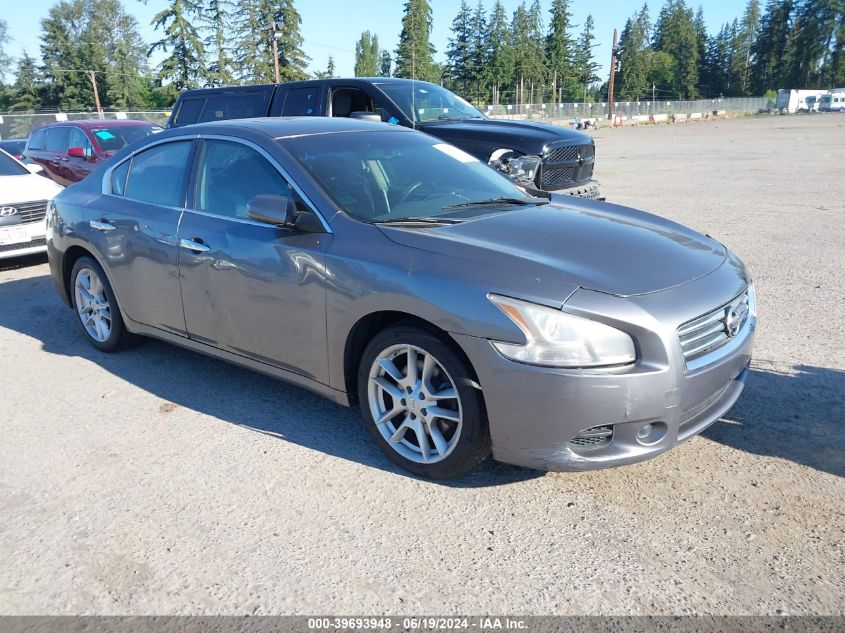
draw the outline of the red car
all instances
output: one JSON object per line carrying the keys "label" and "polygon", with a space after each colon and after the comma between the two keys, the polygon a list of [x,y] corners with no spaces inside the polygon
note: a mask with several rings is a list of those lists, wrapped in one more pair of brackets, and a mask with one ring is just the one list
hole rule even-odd
{"label": "red car", "polygon": [[140,139],[162,130],[162,127],[145,121],[135,120],[106,120],[94,119],[51,123],[34,129],[29,136],[24,154],[26,158],[42,166],[46,175],[58,183],[65,186],[83,179],[104,160],[126,145]]}

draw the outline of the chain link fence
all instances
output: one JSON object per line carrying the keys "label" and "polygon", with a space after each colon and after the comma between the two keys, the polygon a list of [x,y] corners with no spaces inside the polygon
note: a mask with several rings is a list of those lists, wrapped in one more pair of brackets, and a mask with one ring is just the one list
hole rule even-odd
{"label": "chain link fence", "polygon": [[[617,101],[613,110],[617,116],[627,117],[657,115],[701,114],[705,115],[717,112],[731,114],[748,114],[774,108],[773,100],[765,97],[749,98],[729,98],[688,101]],[[495,105],[481,106],[481,110],[495,118],[536,120],[544,122],[591,119],[607,120],[608,112],[608,102],[590,103],[562,103]],[[127,119],[144,120],[164,126],[169,115],[168,111],[140,111],[114,112],[104,112],[102,118],[93,112],[69,113],[15,114],[0,114],[0,139],[26,138],[33,128],[50,122],[89,119]]]}
{"label": "chain link fence", "polygon": [[12,114],[0,114],[0,139],[23,139],[28,137],[31,130],[41,125],[58,121],[68,121],[94,119],[113,120],[126,119],[146,121],[164,126],[166,122],[170,112],[160,111],[114,112],[104,112],[102,117],[98,116],[96,112],[66,113]]}
{"label": "chain link fence", "polygon": [[[657,115],[672,115],[701,113],[702,115],[723,112],[729,114],[751,114],[774,107],[773,100],[766,97],[727,98],[685,101],[619,101],[614,104],[614,115],[625,117]],[[607,101],[594,103],[557,103],[535,104],[495,105],[482,106],[481,110],[496,118],[527,119],[546,121],[561,119],[579,120],[584,119],[607,119],[609,110]]]}

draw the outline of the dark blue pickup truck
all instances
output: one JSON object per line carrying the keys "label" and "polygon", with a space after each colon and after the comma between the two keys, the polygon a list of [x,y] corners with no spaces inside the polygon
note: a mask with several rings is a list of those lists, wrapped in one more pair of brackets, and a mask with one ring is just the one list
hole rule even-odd
{"label": "dark blue pickup truck", "polygon": [[599,186],[594,179],[595,145],[591,136],[561,126],[523,121],[491,119],[463,99],[436,84],[405,79],[367,78],[314,80],[276,84],[196,89],[182,93],[173,108],[168,128],[218,120],[273,116],[331,116],[378,119],[387,123],[412,127],[449,142],[501,170],[519,184],[531,188],[592,198],[600,198]]}

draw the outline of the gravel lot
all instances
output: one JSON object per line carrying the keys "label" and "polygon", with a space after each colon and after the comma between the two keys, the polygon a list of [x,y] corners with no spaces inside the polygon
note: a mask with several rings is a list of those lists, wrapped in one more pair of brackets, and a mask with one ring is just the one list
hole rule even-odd
{"label": "gravel lot", "polygon": [[0,614],[370,613],[661,614],[845,614],[845,116],[831,115],[750,119],[597,131],[599,177],[609,199],[672,217],[724,241],[745,260],[757,282],[761,316],[753,373],[745,394],[727,419],[655,461],[613,470],[582,474],[545,474],[488,462],[476,473],[446,484],[419,481],[400,472],[372,446],[355,413],[285,384],[152,340],[118,355],[102,355],[87,345],[52,288],[45,261],[39,258],[0,265],[0,561]]}

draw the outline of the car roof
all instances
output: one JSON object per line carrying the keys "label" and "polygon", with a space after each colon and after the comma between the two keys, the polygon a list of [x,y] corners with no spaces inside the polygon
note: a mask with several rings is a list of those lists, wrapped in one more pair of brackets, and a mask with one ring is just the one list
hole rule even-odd
{"label": "car roof", "polygon": [[409,128],[393,125],[387,123],[338,117],[297,116],[299,117],[271,117],[244,119],[232,119],[182,126],[168,130],[168,136],[193,132],[199,134],[230,133],[241,131],[248,131],[262,134],[275,138],[286,138],[324,134],[359,132],[393,131],[413,133]]}
{"label": "car roof", "polygon": [[37,127],[42,128],[71,125],[87,130],[94,128],[106,128],[145,125],[157,125],[157,124],[142,120],[124,119],[114,120],[116,119],[82,119],[78,120],[58,121],[47,123]]}

